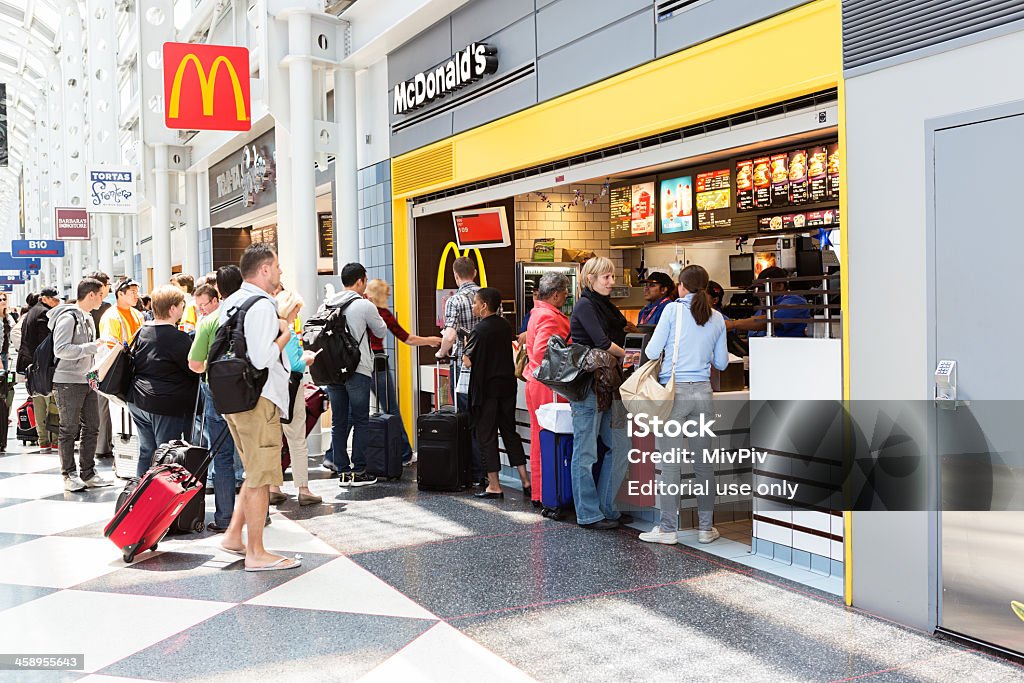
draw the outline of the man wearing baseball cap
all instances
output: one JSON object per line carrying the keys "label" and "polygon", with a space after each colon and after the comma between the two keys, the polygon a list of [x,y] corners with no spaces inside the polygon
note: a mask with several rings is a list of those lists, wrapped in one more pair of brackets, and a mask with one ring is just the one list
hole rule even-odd
{"label": "man wearing baseball cap", "polygon": [[676,286],[669,275],[663,272],[652,272],[644,279],[640,281],[644,289],[644,298],[648,303],[640,310],[637,325],[657,325],[664,309],[673,299],[676,293]]}
{"label": "man wearing baseball cap", "polygon": [[99,337],[111,347],[116,343],[131,343],[144,321],[142,314],[135,308],[139,299],[139,284],[131,279],[124,279],[115,286],[116,306],[107,310],[101,319],[99,330]]}

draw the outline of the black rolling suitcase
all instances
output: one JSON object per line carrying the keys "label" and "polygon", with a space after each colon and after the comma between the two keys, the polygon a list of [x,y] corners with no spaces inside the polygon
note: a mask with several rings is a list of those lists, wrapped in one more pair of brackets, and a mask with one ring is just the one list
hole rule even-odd
{"label": "black rolling suitcase", "polygon": [[419,489],[427,491],[459,491],[472,483],[471,466],[471,431],[469,415],[465,413],[457,413],[453,407],[446,406],[439,410],[420,416],[417,423],[418,445],[417,480]]}
{"label": "black rolling suitcase", "polygon": [[[382,398],[386,402],[387,393],[378,385],[375,392],[377,409],[369,418],[365,452],[366,474],[389,479],[400,479],[403,473],[402,454],[402,441],[400,431],[403,427],[399,418],[381,411]],[[374,358],[375,366],[379,362],[384,362],[386,367],[386,357],[379,356]],[[374,376],[380,377],[375,371]]]}

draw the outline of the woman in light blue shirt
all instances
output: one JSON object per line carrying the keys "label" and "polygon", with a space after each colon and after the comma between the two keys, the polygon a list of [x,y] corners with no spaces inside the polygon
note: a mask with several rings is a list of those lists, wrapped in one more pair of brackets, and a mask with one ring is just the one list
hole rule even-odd
{"label": "woman in light blue shirt", "polygon": [[[706,416],[712,413],[711,365],[723,372],[728,364],[725,323],[722,314],[712,308],[707,290],[709,279],[707,271],[699,265],[689,265],[679,275],[679,299],[665,309],[644,354],[653,359],[663,355],[659,381],[666,385],[672,375],[673,356],[678,343],[678,356],[675,367],[675,389],[671,420],[681,424],[689,420],[700,422],[702,413]],[[661,464],[659,504],[661,515],[660,525],[639,536],[642,541],[675,545],[677,541],[681,463],[663,463]],[[702,543],[710,543],[720,536],[712,525],[715,496],[714,467],[705,460],[705,450],[711,446],[708,437],[690,437],[686,448],[694,454],[695,483],[701,486],[703,493],[697,496],[699,528],[698,540]],[[663,452],[683,447],[683,437],[658,437],[657,448]],[[679,334],[676,340],[677,318]]]}

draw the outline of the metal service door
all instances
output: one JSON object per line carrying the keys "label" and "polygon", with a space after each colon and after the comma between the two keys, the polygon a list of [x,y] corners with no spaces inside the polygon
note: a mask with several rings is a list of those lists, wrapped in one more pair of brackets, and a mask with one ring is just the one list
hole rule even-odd
{"label": "metal service door", "polygon": [[1024,115],[1009,115],[935,130],[934,139],[934,268],[936,384],[942,360],[955,361],[956,398],[970,403],[952,409],[936,409],[936,454],[940,462],[939,485],[945,510],[939,512],[940,566],[939,624],[940,628],[1024,654],[1024,512],[962,512],[979,501],[992,500],[994,508],[1024,510],[1024,470],[1021,466],[1024,435],[1024,361],[1024,306],[1020,295],[1024,260]]}

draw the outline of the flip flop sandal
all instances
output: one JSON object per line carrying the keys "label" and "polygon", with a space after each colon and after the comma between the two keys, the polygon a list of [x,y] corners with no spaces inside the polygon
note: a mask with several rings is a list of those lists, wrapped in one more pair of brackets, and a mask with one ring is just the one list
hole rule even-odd
{"label": "flip flop sandal", "polygon": [[[282,557],[282,558],[268,565],[260,567],[245,567],[245,571],[250,572],[272,571],[293,569],[299,567],[301,564],[301,558],[299,557],[292,558]],[[294,563],[284,566],[280,566],[285,563],[290,561]]]}
{"label": "flip flop sandal", "polygon": [[245,557],[246,553],[245,549],[239,550],[228,548],[222,545],[218,544],[219,549],[225,552],[241,557]]}

